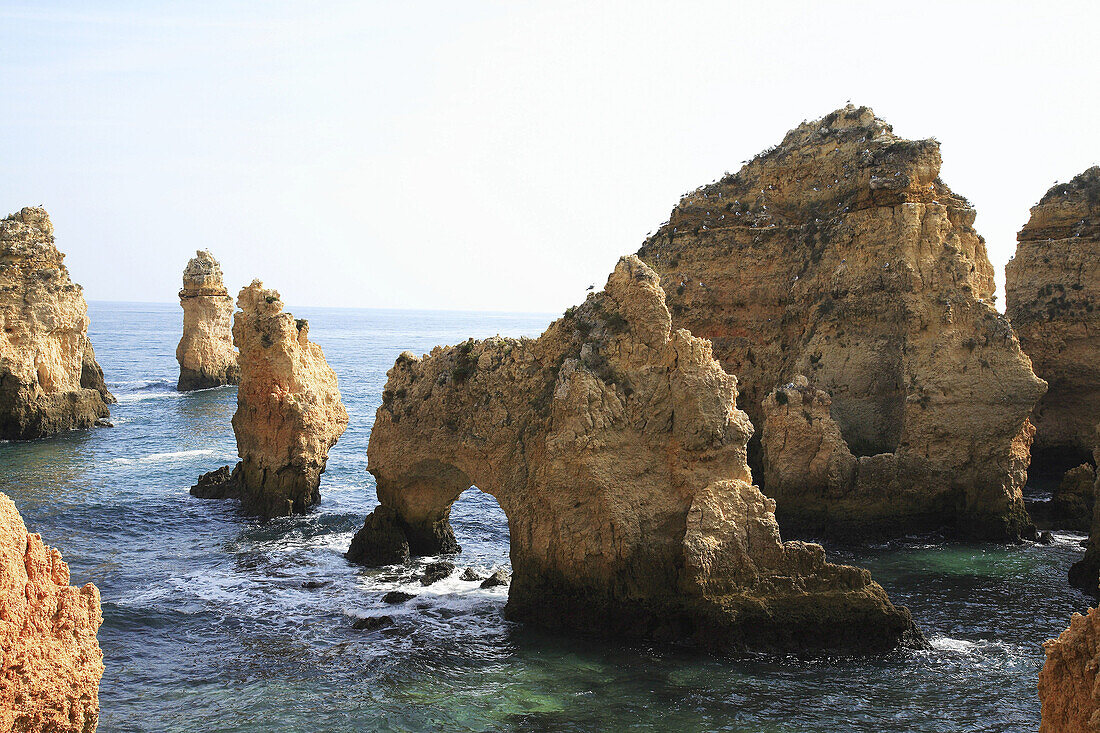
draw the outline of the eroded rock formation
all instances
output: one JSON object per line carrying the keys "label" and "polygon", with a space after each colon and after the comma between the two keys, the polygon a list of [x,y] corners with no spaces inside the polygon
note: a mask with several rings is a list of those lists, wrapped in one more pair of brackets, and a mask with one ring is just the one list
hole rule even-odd
{"label": "eroded rock formation", "polygon": [[57,550],[44,545],[39,534],[29,534],[12,500],[0,493],[0,730],[51,733],[92,733],[96,728],[99,714],[98,689],[104,666],[96,635],[102,621],[99,591],[90,583],[81,588],[69,587],[69,569]]}
{"label": "eroded rock formation", "polygon": [[341,402],[336,374],[329,366],[320,347],[308,340],[308,322],[283,312],[279,294],[257,280],[240,291],[233,329],[234,344],[240,351],[240,385],[238,389],[238,407],[232,421],[241,460],[230,474],[223,468],[202,477],[191,493],[202,498],[240,498],[243,510],[269,517],[304,512],[320,500],[319,483],[327,462],[328,453],[348,425],[348,415]]}
{"label": "eroded rock formation", "polygon": [[73,429],[89,428],[109,417],[108,404],[115,401],[107,388],[88,336],[87,306],[80,286],[72,282],[63,263],[64,255],[55,247],[53,228],[45,209],[28,207],[0,221],[0,439],[30,440]]}
{"label": "eroded rock formation", "polygon": [[201,250],[188,263],[183,274],[183,287],[179,295],[184,314],[183,334],[176,350],[176,356],[180,366],[178,389],[184,391],[210,388],[239,382],[240,376],[237,353],[233,346],[231,327],[233,300],[226,288],[220,266],[209,251]]}
{"label": "eroded rock formation", "polygon": [[1073,614],[1069,627],[1055,640],[1048,640],[1043,644],[1046,660],[1039,676],[1039,695],[1041,702],[1041,722],[1040,733],[1100,733],[1100,686],[1097,675],[1100,665],[1100,610],[1093,608],[1085,615]]}
{"label": "eroded rock formation", "polygon": [[452,503],[472,484],[495,497],[508,517],[513,574],[506,611],[508,617],[549,627],[655,638],[681,638],[717,648],[775,647],[790,648],[843,647],[867,651],[891,649],[904,640],[918,638],[907,610],[895,607],[865,569],[829,564],[820,545],[781,541],[772,501],[752,485],[745,452],[753,426],[736,406],[737,382],[712,356],[710,342],[673,327],[656,274],[634,256],[621,259],[604,290],[571,309],[538,339],[493,338],[436,348],[423,359],[405,351],[391,370],[369,442],[368,457],[380,504],[354,539],[347,555],[353,561],[379,565],[458,549],[448,520]]}
{"label": "eroded rock formation", "polygon": [[[830,396],[829,414],[849,452],[856,458],[894,454],[875,492],[899,501],[876,501],[863,508],[861,495],[824,504],[817,495],[787,491],[777,507],[783,527],[857,536],[941,528],[984,539],[1013,538],[1030,525],[1022,500],[1031,430],[1026,418],[1043,391],[1007,320],[994,309],[994,275],[982,238],[972,229],[976,211],[939,179],[940,157],[938,142],[902,140],[868,108],[847,107],[790,131],[779,146],[756,157],[737,173],[685,195],[664,226],[646,240],[638,255],[660,273],[675,324],[711,341],[724,369],[741,377],[742,405],[759,430],[764,424],[764,396],[801,374]],[[753,454],[754,465],[773,475],[788,458]],[[762,490],[773,496],[766,478]]]}
{"label": "eroded rock formation", "polygon": [[1031,210],[1031,218],[1019,233],[1016,255],[1006,266],[1006,311],[1026,353],[1030,356],[1036,373],[1050,384],[1031,418],[1037,429],[1033,453],[1036,463],[1053,463],[1061,472],[1087,459],[1092,448],[1093,428],[1100,419],[1100,167],[1092,167],[1068,183],[1053,186]]}
{"label": "eroded rock formation", "polygon": [[[1097,472],[1096,480],[1093,486],[1093,509],[1092,520],[1085,554],[1082,559],[1071,566],[1069,573],[1069,582],[1073,585],[1094,596],[1100,595],[1100,530],[1100,501],[1095,501],[1100,494],[1100,472]],[[1094,428],[1094,458],[1100,462],[1100,423]]]}

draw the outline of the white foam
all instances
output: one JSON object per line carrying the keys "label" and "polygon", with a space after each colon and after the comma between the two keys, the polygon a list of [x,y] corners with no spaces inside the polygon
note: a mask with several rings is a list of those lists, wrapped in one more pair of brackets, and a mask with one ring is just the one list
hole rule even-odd
{"label": "white foam", "polygon": [[145,463],[172,462],[196,456],[212,455],[216,452],[212,449],[198,449],[194,450],[156,453],[136,458],[117,458],[112,461],[117,464],[130,464],[138,462]]}

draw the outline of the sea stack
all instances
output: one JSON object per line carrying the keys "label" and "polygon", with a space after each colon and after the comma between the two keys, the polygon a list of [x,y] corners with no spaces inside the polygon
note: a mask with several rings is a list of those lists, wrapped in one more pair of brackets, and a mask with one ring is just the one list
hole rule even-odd
{"label": "sea stack", "polygon": [[[1070,584],[1083,590],[1091,595],[1096,596],[1100,595],[1100,550],[1100,501],[1094,501],[1100,493],[1100,471],[1098,471],[1093,486],[1092,518],[1086,550],[1084,557],[1072,565],[1069,572],[1069,580]],[[1094,428],[1094,459],[1100,463],[1100,423]]]}
{"label": "sea stack", "polygon": [[308,322],[284,312],[279,293],[256,280],[239,292],[233,330],[234,343],[240,353],[240,384],[237,395],[238,407],[232,421],[241,460],[231,472],[224,468],[202,477],[191,493],[202,498],[240,498],[243,510],[269,518],[304,512],[320,500],[319,484],[330,450],[348,425],[348,416],[341,401],[335,372],[330,368],[320,347],[308,340]]}
{"label": "sea stack", "polygon": [[508,519],[513,571],[506,616],[548,628],[655,639],[689,641],[714,650],[838,648],[878,653],[921,638],[905,608],[895,607],[866,570],[827,563],[821,546],[781,540],[772,502],[752,485],[745,450],[753,429],[745,413],[736,408],[737,381],[713,358],[709,341],[674,329],[656,273],[633,255],[620,260],[604,288],[551,324],[539,339],[493,338],[437,348],[422,358],[405,351],[391,368],[368,446],[368,469],[375,476],[379,505],[353,540],[347,556],[353,562],[376,565],[458,550],[449,521],[450,506],[473,484],[497,499]]}
{"label": "sea stack", "polygon": [[189,391],[239,383],[240,375],[237,353],[233,346],[231,327],[233,301],[224,284],[221,267],[208,250],[199,250],[188,263],[183,274],[183,288],[178,292],[184,315],[183,334],[175,353],[180,366],[178,391]]}
{"label": "sea stack", "polygon": [[62,254],[55,246],[53,227],[45,209],[28,206],[0,221],[0,439],[21,440],[41,438],[68,430],[88,428],[107,420],[113,397],[108,390],[88,336],[89,318],[81,287],[71,281]]}
{"label": "sea stack", "polygon": [[1074,613],[1069,626],[1056,640],[1047,640],[1043,645],[1046,659],[1039,676],[1038,690],[1041,703],[1041,722],[1040,733],[1095,733],[1100,730],[1100,680],[1097,673],[1100,668],[1100,610],[1093,608],[1085,615]]}
{"label": "sea stack", "polygon": [[[762,434],[763,449],[750,445],[750,461],[765,478],[761,489],[778,503],[777,515],[785,530],[854,538],[940,529],[978,539],[1009,540],[1032,528],[1022,500],[1032,429],[1027,418],[1046,386],[1034,373],[1007,319],[994,310],[994,274],[983,240],[974,230],[975,209],[940,180],[940,150],[936,140],[905,141],[868,108],[849,106],[790,131],[782,142],[731,174],[684,196],[666,224],[645,241],[638,255],[661,275],[675,326],[712,340],[717,358],[744,384],[741,404]],[[770,439],[766,410],[784,406],[764,402],[776,388],[793,388],[797,376],[806,376],[805,396],[815,407],[814,421],[829,420],[840,434],[833,447],[857,460],[852,473],[812,489],[796,480],[771,483],[767,477],[788,475],[784,440]]]}
{"label": "sea stack", "polygon": [[1100,420],[1100,167],[1092,167],[1069,182],[1052,187],[1031,210],[1030,219],[1019,233],[1016,255],[1006,266],[1006,310],[1025,352],[1030,356],[1036,373],[1050,384],[1046,395],[1040,400],[1031,418],[1038,430],[1032,450],[1034,463],[1058,474],[1091,458],[1094,425]]}
{"label": "sea stack", "polygon": [[94,733],[99,716],[98,687],[105,668],[96,634],[102,622],[99,591],[90,583],[81,588],[69,587],[69,569],[57,550],[44,545],[40,536],[28,532],[12,500],[0,493],[0,669],[0,730],[42,733]]}

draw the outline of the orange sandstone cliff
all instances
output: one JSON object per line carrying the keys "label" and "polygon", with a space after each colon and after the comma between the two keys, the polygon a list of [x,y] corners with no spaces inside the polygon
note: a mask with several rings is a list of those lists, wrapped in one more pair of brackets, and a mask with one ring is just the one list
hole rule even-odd
{"label": "orange sandstone cliff", "polygon": [[1046,641],[1043,646],[1047,658],[1040,673],[1038,687],[1041,704],[1041,722],[1040,733],[1100,733],[1100,685],[1096,674],[1100,671],[1100,610],[1095,608],[1088,611],[1087,615],[1073,614],[1068,628],[1056,639]]}
{"label": "orange sandstone cliff", "polygon": [[96,729],[99,714],[98,687],[105,668],[96,635],[102,621],[99,591],[90,583],[81,588],[69,587],[69,569],[57,550],[44,545],[38,534],[29,534],[12,500],[0,493],[0,730],[51,733],[90,733]]}

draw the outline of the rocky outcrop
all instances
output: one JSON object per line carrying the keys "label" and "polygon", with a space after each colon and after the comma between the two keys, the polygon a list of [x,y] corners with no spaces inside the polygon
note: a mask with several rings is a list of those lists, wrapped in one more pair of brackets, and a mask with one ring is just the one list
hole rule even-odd
{"label": "rocky outcrop", "polygon": [[1031,218],[1019,233],[1016,255],[1006,266],[1006,311],[1025,351],[1031,358],[1036,373],[1050,384],[1047,392],[1039,402],[1031,418],[1037,429],[1033,453],[1036,463],[1053,463],[1063,471],[1087,459],[1092,448],[1092,431],[1100,416],[1100,167],[1092,167],[1068,183],[1053,186],[1031,210]]}
{"label": "rocky outcrop", "polygon": [[1069,627],[1055,640],[1048,640],[1042,645],[1047,658],[1040,673],[1038,687],[1041,704],[1041,722],[1040,733],[1100,733],[1100,686],[1097,675],[1100,665],[1100,610],[1093,608],[1085,615],[1073,614]]}
{"label": "rocky outcrop", "polygon": [[772,502],[752,485],[745,452],[753,426],[736,406],[737,382],[712,356],[710,342],[673,327],[656,274],[634,256],[621,259],[603,291],[568,311],[538,339],[493,338],[436,348],[423,359],[405,351],[391,369],[369,442],[368,459],[380,504],[354,539],[347,557],[374,565],[458,550],[449,521],[450,505],[473,484],[497,499],[509,521],[512,572],[506,616],[546,627],[661,639],[687,639],[717,649],[838,647],[878,652],[918,638],[906,609],[894,607],[866,570],[827,563],[821,546],[781,540]]}
{"label": "rocky outcrop", "polygon": [[[1069,583],[1094,596],[1100,596],[1100,537],[1100,501],[1095,501],[1100,494],[1100,473],[1099,471],[1093,487],[1093,509],[1091,525],[1085,554],[1082,559],[1071,566],[1069,573]],[[1094,440],[1094,455],[1096,460],[1100,462],[1100,423],[1095,427]]]}
{"label": "rocky outcrop", "polygon": [[241,460],[230,474],[225,468],[204,475],[190,493],[201,498],[239,498],[245,511],[269,517],[305,512],[320,500],[319,484],[330,450],[348,425],[348,416],[342,404],[335,372],[330,368],[320,347],[308,340],[308,322],[285,312],[277,290],[265,289],[259,280],[240,291],[233,329],[234,345],[239,349],[241,377],[237,395],[238,407],[232,421]]}
{"label": "rocky outcrop", "polygon": [[210,388],[230,384],[239,384],[240,374],[237,353],[233,346],[231,327],[233,300],[226,289],[220,265],[208,250],[200,250],[188,263],[183,274],[183,287],[179,295],[184,314],[183,334],[175,353],[180,366],[178,390],[185,391]]}
{"label": "rocky outcrop", "polygon": [[29,207],[0,221],[0,439],[21,440],[40,438],[72,429],[89,428],[109,418],[108,404],[116,401],[107,389],[88,336],[89,318],[81,287],[71,281],[62,254],[54,244],[53,227],[45,209]]}
{"label": "rocky outcrop", "polygon": [[[1031,431],[1027,418],[1043,391],[1007,320],[994,309],[994,275],[982,238],[972,229],[976,211],[939,179],[940,157],[938,142],[902,140],[868,108],[847,107],[789,132],[780,145],[756,157],[736,173],[687,194],[637,254],[660,274],[675,325],[712,340],[717,358],[744,384],[741,404],[759,430],[765,423],[765,396],[801,374],[830,397],[829,416],[854,458],[894,455],[877,480],[889,482],[874,489],[877,495],[900,500],[876,502],[862,512],[857,499],[838,507],[787,486],[777,508],[784,528],[851,536],[942,528],[978,538],[1012,539],[1030,525],[1022,500]],[[766,477],[780,472],[789,459],[755,450],[749,458],[763,473],[765,494],[776,496]]]}
{"label": "rocky outcrop", "polygon": [[8,497],[0,493],[0,730],[51,733],[92,733],[96,728],[99,714],[98,687],[104,671],[103,658],[96,636],[102,621],[99,591],[90,583],[81,588],[69,587],[69,569],[57,550],[44,545],[39,534],[29,534],[15,506]]}

